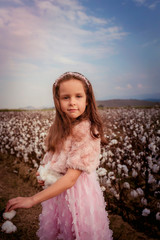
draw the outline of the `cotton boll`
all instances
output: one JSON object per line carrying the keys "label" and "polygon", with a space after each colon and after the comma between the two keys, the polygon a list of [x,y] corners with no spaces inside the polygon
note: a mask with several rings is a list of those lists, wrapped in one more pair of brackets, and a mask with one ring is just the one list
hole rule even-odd
{"label": "cotton boll", "polygon": [[1,227],[2,232],[9,233],[11,233],[17,231],[17,227],[10,221],[8,220],[6,221],[5,221]]}
{"label": "cotton boll", "polygon": [[136,198],[138,197],[138,194],[136,190],[132,190],[130,193],[131,197]]}
{"label": "cotton boll", "polygon": [[122,165],[122,168],[125,174],[128,175],[128,169],[126,165]]}
{"label": "cotton boll", "polygon": [[146,143],[146,137],[144,135],[141,139],[142,143]]}
{"label": "cotton boll", "polygon": [[132,165],[132,161],[130,160],[127,161],[127,162],[130,167]]}
{"label": "cotton boll", "polygon": [[49,186],[55,182],[61,177],[62,177],[62,175],[54,171],[54,173],[50,174],[48,174],[46,179],[45,180],[45,185],[46,187]]}
{"label": "cotton boll", "polygon": [[102,155],[105,159],[107,156],[107,152],[104,151]]}
{"label": "cotton boll", "polygon": [[148,216],[150,213],[150,209],[145,208],[142,212],[142,216]]}
{"label": "cotton boll", "polygon": [[116,139],[112,139],[110,143],[110,145],[114,145],[118,144],[118,141]]}
{"label": "cotton boll", "polygon": [[112,162],[112,169],[115,169],[115,162]]}
{"label": "cotton boll", "polygon": [[126,146],[127,149],[131,149],[132,147],[132,145],[130,144]]}
{"label": "cotton boll", "polygon": [[155,163],[152,167],[152,171],[155,173],[157,173],[159,171],[160,167],[156,164]]}
{"label": "cotton boll", "polygon": [[103,157],[101,160],[101,164],[105,163],[106,159]]}
{"label": "cotton boll", "polygon": [[110,179],[113,175],[114,177],[114,171],[113,173],[112,171],[108,173],[108,176]]}
{"label": "cotton boll", "polygon": [[157,209],[160,209],[160,202],[157,202]]}
{"label": "cotton boll", "polygon": [[160,191],[155,191],[154,193],[154,197],[158,198],[157,197],[159,198],[160,196]]}
{"label": "cotton boll", "polygon": [[123,184],[123,188],[128,189],[130,189],[130,184],[128,182],[124,182]]}
{"label": "cotton boll", "polygon": [[154,175],[149,174],[149,176],[148,183],[151,184],[155,184],[156,183],[156,179],[152,176]]}
{"label": "cotton boll", "polygon": [[141,200],[142,205],[145,205],[146,207],[147,203],[147,199],[144,198],[144,196]]}
{"label": "cotton boll", "polygon": [[114,195],[117,200],[119,200],[119,195],[113,187],[111,189],[110,187],[110,192]]}
{"label": "cotton boll", "polygon": [[152,158],[148,157],[148,164],[150,169],[152,169],[153,165],[153,163]]}
{"label": "cotton boll", "polygon": [[121,168],[118,168],[118,173],[120,176],[121,172]]}
{"label": "cotton boll", "polygon": [[105,176],[107,172],[108,171],[104,168],[99,168],[97,171],[98,176],[101,176],[99,177],[104,176]]}
{"label": "cotton boll", "polygon": [[112,165],[109,161],[106,165],[107,165],[110,169]]}
{"label": "cotton boll", "polygon": [[158,135],[160,135],[160,128],[157,132]]}
{"label": "cotton boll", "polygon": [[156,220],[160,221],[160,212],[157,212],[156,216]]}
{"label": "cotton boll", "polygon": [[153,142],[149,144],[148,147],[152,152],[156,152],[156,145],[155,147],[154,142]]}
{"label": "cotton boll", "polygon": [[139,196],[143,196],[144,194],[143,190],[141,188],[137,188],[136,190]]}
{"label": "cotton boll", "polygon": [[132,177],[136,178],[138,174],[135,170],[136,169],[132,169]]}
{"label": "cotton boll", "polygon": [[9,212],[4,212],[3,214],[3,218],[5,219],[12,220],[10,219],[14,218],[15,214],[16,216],[16,212],[17,211],[13,210]]}
{"label": "cotton boll", "polygon": [[137,133],[134,131],[133,130],[133,134],[136,138],[137,137]]}
{"label": "cotton boll", "polygon": [[45,181],[45,180],[47,176],[47,171],[45,166],[41,165],[38,169],[39,176],[36,178],[39,180]]}
{"label": "cotton boll", "polygon": [[115,156],[114,155],[110,149],[107,153],[107,155],[113,157],[111,156]]}
{"label": "cotton boll", "polygon": [[111,176],[110,178],[111,180],[115,180],[116,179],[115,176]]}
{"label": "cotton boll", "polygon": [[106,189],[104,186],[101,186],[101,190],[104,192]]}
{"label": "cotton boll", "polygon": [[109,157],[108,161],[111,163],[113,162],[113,159]]}
{"label": "cotton boll", "polygon": [[112,180],[108,179],[105,181],[105,185],[108,185],[106,186],[111,187],[111,181]]}
{"label": "cotton boll", "polygon": [[34,167],[34,168],[38,168],[38,163],[34,160],[32,160]]}
{"label": "cotton boll", "polygon": [[45,165],[43,165],[45,166],[41,165],[38,170],[39,176],[37,176],[37,179],[40,180],[44,181],[44,183],[45,187],[44,188],[50,185],[57,181],[61,176],[62,178],[62,174],[60,174],[57,172],[56,172],[51,168],[49,163]]}
{"label": "cotton boll", "polygon": [[135,166],[135,168],[136,166],[139,171],[141,170],[141,164],[140,163],[136,163]]}

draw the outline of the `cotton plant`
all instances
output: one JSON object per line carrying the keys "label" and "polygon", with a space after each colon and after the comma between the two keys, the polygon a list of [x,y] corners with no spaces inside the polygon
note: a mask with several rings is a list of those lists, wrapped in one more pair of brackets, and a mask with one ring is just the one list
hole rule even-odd
{"label": "cotton plant", "polygon": [[[23,112],[19,113],[14,111],[14,114],[10,114],[10,112],[6,113],[2,113],[1,118],[2,118],[2,133],[0,138],[1,142],[1,149],[0,149],[2,153],[6,153],[10,152],[10,154],[14,155],[18,158],[23,158],[24,163],[31,163],[32,159],[32,155],[34,155],[34,159],[38,158],[37,159],[37,164],[42,157],[45,151],[44,146],[44,139],[49,128],[49,127],[53,121],[54,115],[53,111],[48,111],[46,116],[46,112],[41,111],[34,111],[30,112]],[[6,132],[6,128],[7,130],[9,132]]]}
{"label": "cotton plant", "polygon": [[[101,147],[100,164],[99,169],[102,168],[106,170],[98,170],[100,175],[99,180],[104,187],[109,191],[111,189],[114,198],[122,203],[121,198],[122,193],[130,195],[131,200],[139,203],[142,209],[144,207],[149,207],[151,212],[153,211],[153,205],[152,201],[157,201],[159,194],[160,181],[158,176],[160,172],[160,158],[159,154],[160,148],[160,134],[159,123],[160,109],[137,109],[133,108],[129,109],[119,108],[117,109],[107,109],[100,112],[102,116],[105,127],[105,137],[108,141],[108,145]],[[32,164],[33,167],[37,169],[45,151],[44,141],[47,132],[54,119],[54,115],[53,111],[31,111],[33,112],[10,113],[0,112],[0,128],[1,132],[0,141],[0,151],[3,153],[8,153],[16,156],[27,164]],[[159,212],[159,208],[155,206],[154,212],[155,211]],[[133,198],[130,194],[132,192]],[[135,210],[137,206],[135,203]]]}

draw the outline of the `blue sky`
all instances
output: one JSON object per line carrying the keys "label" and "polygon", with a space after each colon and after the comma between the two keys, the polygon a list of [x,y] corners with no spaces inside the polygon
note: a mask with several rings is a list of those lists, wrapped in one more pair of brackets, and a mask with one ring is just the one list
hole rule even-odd
{"label": "blue sky", "polygon": [[67,71],[77,71],[85,75],[92,83],[97,100],[103,100],[117,98],[125,99],[130,98],[136,98],[138,99],[160,97],[160,91],[160,0],[27,0],[0,0],[0,81],[1,85],[0,92],[0,108],[14,108],[25,107],[31,105],[35,107],[49,106],[53,106],[52,95],[52,84],[61,74]]}

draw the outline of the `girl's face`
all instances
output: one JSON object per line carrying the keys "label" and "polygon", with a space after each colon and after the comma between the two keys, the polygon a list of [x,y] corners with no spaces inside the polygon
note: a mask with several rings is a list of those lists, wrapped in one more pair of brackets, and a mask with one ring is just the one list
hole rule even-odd
{"label": "girl's face", "polygon": [[86,99],[86,95],[83,84],[82,82],[73,78],[70,79],[61,83],[60,82],[59,93],[60,103],[61,109],[69,118],[74,119],[75,119],[84,113],[86,108],[87,103]]}

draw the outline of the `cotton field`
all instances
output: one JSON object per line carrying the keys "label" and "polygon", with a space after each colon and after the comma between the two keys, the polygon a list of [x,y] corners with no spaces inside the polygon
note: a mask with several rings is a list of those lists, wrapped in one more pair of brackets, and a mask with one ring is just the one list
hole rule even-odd
{"label": "cotton field", "polygon": [[[122,215],[124,218],[133,223],[139,222],[146,228],[151,225],[154,227],[154,231],[159,231],[160,221],[160,108],[137,109],[135,108],[119,108],[115,109],[99,110],[104,124],[105,136],[108,141],[108,145],[101,147],[100,166],[97,171],[107,205],[107,209]],[[0,112],[0,149],[1,153],[14,155],[15,156],[36,169],[45,152],[44,139],[48,130],[54,119],[54,110],[50,111],[18,111]]]}

